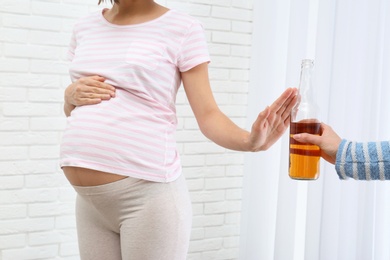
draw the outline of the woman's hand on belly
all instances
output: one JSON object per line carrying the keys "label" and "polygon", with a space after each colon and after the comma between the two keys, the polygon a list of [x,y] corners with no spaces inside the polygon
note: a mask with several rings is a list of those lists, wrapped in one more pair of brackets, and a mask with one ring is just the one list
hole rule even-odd
{"label": "woman's hand on belly", "polygon": [[109,84],[105,83],[106,78],[99,76],[90,76],[81,78],[71,84],[66,88],[65,93],[64,100],[65,98],[64,111],[67,117],[69,116],[71,111],[77,106],[90,105],[97,104],[104,100],[108,100],[115,96],[115,87]]}

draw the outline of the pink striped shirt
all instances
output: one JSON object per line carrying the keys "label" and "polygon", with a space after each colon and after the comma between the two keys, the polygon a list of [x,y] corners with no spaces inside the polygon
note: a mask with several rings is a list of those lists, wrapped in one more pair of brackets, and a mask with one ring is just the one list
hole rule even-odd
{"label": "pink striped shirt", "polygon": [[116,87],[116,97],[95,105],[78,106],[74,109],[68,119],[61,146],[60,165],[86,168],[158,182],[171,182],[181,175],[181,166],[175,139],[175,133],[177,124],[175,102],[176,95],[181,82],[180,72],[184,72],[200,64],[210,60],[203,28],[199,22],[190,16],[174,10],[170,10],[159,18],[141,24],[131,25],[117,25],[109,23],[104,17],[101,11],[95,12],[80,20],[75,26],[69,49],[71,80],[75,81],[82,77],[97,75],[105,77],[107,83]]}

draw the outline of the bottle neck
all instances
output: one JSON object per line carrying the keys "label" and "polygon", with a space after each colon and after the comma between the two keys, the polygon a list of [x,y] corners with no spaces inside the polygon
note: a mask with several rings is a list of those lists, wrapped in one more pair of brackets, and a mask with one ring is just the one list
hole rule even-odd
{"label": "bottle neck", "polygon": [[312,82],[314,71],[314,64],[313,60],[303,60],[302,62],[300,80],[298,100],[297,105],[293,109],[291,113],[291,122],[308,122],[307,119],[311,122],[317,122],[319,115],[319,109],[314,98],[315,95]]}
{"label": "bottle neck", "polygon": [[301,97],[301,102],[309,101],[313,100],[313,89],[312,81],[314,68],[314,64],[312,60],[305,60],[303,61],[302,62],[301,69],[300,82],[299,89],[299,93]]}

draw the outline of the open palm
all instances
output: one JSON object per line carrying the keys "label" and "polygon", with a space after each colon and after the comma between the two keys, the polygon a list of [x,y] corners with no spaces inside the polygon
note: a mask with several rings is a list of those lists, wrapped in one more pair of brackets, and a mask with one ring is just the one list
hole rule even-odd
{"label": "open palm", "polygon": [[293,88],[289,88],[270,106],[260,113],[254,123],[253,123],[250,135],[250,141],[255,151],[266,150],[276,142],[284,133],[288,127],[290,122],[290,115],[292,108],[296,105],[297,101],[297,91]]}

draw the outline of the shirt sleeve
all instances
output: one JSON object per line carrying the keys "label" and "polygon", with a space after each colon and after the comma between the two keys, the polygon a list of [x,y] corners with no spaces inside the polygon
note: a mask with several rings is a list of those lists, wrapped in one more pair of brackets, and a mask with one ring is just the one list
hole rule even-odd
{"label": "shirt sleeve", "polygon": [[356,180],[390,180],[390,141],[374,142],[354,142],[343,139],[338,149],[335,168],[340,179],[345,179],[352,178]]}
{"label": "shirt sleeve", "polygon": [[198,65],[205,62],[210,62],[210,58],[206,40],[205,36],[205,32],[200,22],[194,21],[188,31],[181,45],[181,48],[178,54],[177,63],[180,72],[184,72],[189,70]]}
{"label": "shirt sleeve", "polygon": [[74,57],[75,51],[77,45],[75,29],[73,29],[73,30],[70,41],[68,48],[67,59],[67,61],[72,61]]}

